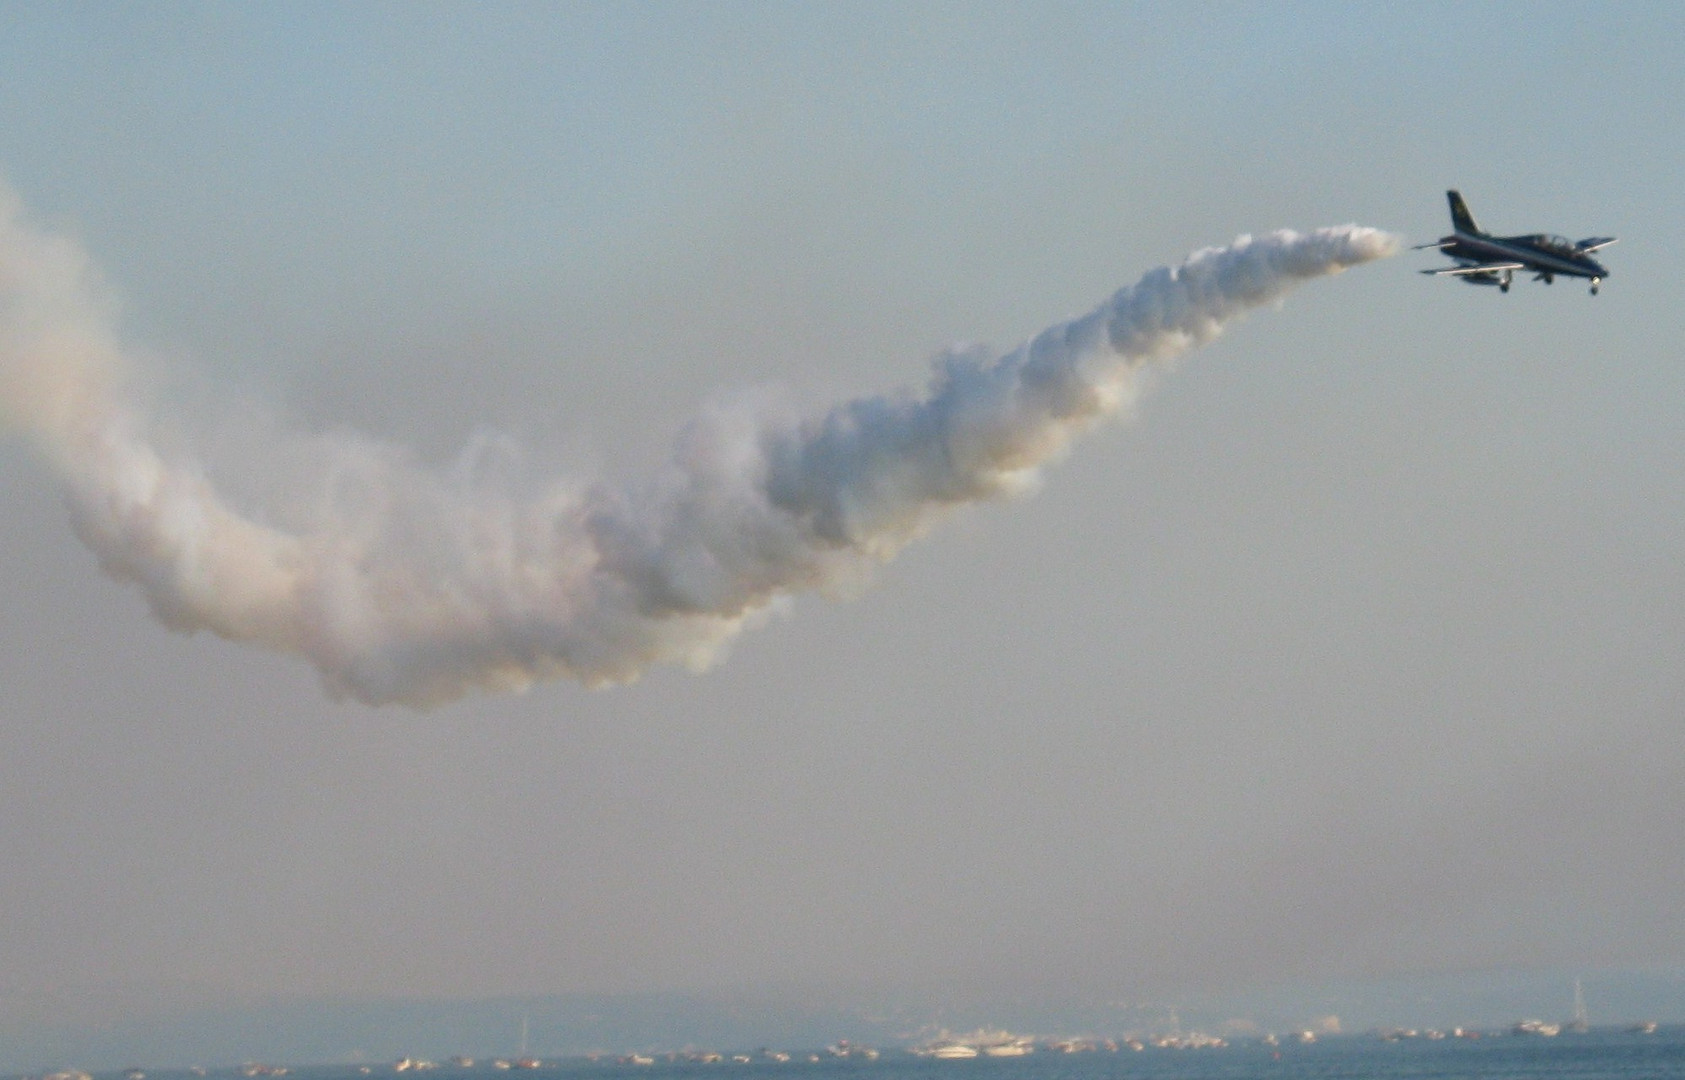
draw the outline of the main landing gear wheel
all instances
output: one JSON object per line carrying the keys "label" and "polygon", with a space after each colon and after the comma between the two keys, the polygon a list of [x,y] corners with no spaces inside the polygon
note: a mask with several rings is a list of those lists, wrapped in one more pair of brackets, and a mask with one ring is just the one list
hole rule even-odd
{"label": "main landing gear wheel", "polygon": [[1600,286],[1600,279],[1596,278],[1592,278],[1590,285],[1590,294],[1594,296],[1598,295]]}

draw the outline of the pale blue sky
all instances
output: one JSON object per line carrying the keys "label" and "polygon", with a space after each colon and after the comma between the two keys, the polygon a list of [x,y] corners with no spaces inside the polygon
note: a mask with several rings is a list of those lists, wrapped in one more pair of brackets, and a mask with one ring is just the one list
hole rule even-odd
{"label": "pale blue sky", "polygon": [[310,430],[353,426],[445,466],[477,431],[509,431],[544,466],[639,471],[711,394],[772,383],[810,406],[923,381],[926,357],[961,338],[1008,346],[1191,250],[1249,231],[1361,221],[1430,241],[1446,230],[1443,189],[1458,185],[1489,229],[1619,235],[1604,293],[1524,282],[1507,296],[1416,275],[1434,255],[1416,252],[1307,288],[1160,378],[1133,418],[1088,438],[1031,499],[966,513],[908,552],[851,603],[804,597],[705,676],[662,669],[632,688],[592,693],[566,682],[420,714],[329,703],[302,663],[165,631],[75,543],[50,477],[15,442],[0,454],[0,1036],[151,1002],[266,995],[474,995],[805,983],[1063,987],[1097,996],[1157,997],[1270,982],[1489,967],[1685,965],[1685,877],[1671,851],[1685,822],[1685,610],[1680,176],[1685,174],[1685,16],[1676,5],[229,5],[8,4],[0,8],[0,170],[38,217],[79,237],[125,299],[124,331],[172,380],[165,402],[203,436],[212,464],[238,474],[249,399]]}

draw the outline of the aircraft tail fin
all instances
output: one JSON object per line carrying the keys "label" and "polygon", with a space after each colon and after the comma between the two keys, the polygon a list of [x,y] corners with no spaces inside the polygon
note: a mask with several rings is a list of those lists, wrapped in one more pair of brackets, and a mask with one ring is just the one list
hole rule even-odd
{"label": "aircraft tail fin", "polygon": [[1459,191],[1453,189],[1446,191],[1454,230],[1472,234],[1478,234],[1482,232],[1472,216]]}

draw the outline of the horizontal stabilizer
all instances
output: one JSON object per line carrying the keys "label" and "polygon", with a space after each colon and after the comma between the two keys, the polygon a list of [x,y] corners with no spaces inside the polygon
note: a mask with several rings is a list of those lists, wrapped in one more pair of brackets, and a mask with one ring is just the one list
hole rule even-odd
{"label": "horizontal stabilizer", "polygon": [[1590,253],[1618,242],[1615,237],[1591,237],[1577,241],[1576,246],[1580,253]]}
{"label": "horizontal stabilizer", "polygon": [[1412,246],[1412,250],[1443,249],[1451,246],[1457,242],[1454,238],[1448,238],[1435,242]]}

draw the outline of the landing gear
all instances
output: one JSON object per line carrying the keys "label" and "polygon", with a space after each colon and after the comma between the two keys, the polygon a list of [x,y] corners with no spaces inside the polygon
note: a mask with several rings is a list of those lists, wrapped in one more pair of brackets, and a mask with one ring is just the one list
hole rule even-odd
{"label": "landing gear", "polygon": [[1590,284],[1590,294],[1594,296],[1598,294],[1600,286],[1600,278],[1592,277]]}
{"label": "landing gear", "polygon": [[1500,292],[1507,293],[1510,289],[1512,281],[1512,272],[1508,270],[1503,270],[1500,275],[1499,282]]}

